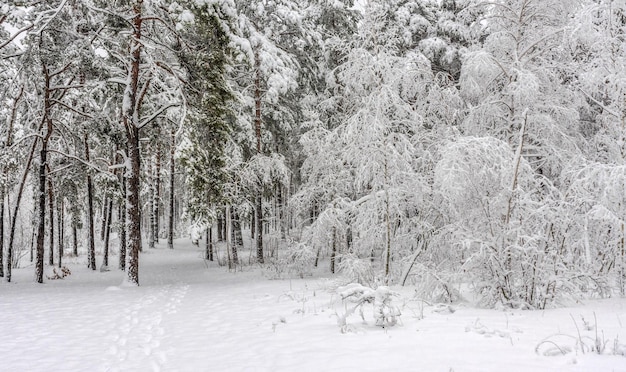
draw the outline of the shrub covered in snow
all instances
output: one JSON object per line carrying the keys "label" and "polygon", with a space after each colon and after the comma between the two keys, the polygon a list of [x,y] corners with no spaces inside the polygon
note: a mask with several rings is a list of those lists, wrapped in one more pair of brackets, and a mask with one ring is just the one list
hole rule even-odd
{"label": "shrub covered in snow", "polygon": [[365,304],[372,304],[373,314],[376,325],[384,328],[393,326],[397,323],[398,319],[401,314],[400,309],[393,302],[393,298],[399,295],[385,286],[380,286],[376,289],[369,288],[357,283],[352,283],[338,288],[337,291],[345,307],[344,313],[338,316],[338,323],[344,333],[349,330],[347,322],[348,317],[358,310],[361,317],[365,322],[364,310],[363,308]]}

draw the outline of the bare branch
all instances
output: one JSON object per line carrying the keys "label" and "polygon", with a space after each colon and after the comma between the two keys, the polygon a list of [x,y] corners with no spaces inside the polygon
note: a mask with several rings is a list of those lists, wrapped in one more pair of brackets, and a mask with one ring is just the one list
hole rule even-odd
{"label": "bare branch", "polygon": [[142,128],[157,118],[157,117],[170,108],[182,105],[179,103],[173,103],[165,106],[161,108],[154,113],[149,117],[142,122],[138,127],[140,129]]}

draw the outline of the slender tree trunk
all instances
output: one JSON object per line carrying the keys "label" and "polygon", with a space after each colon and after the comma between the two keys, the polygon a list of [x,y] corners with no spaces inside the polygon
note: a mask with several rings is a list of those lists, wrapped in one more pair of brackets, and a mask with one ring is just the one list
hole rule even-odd
{"label": "slender tree trunk", "polygon": [[160,222],[160,211],[161,187],[160,188],[161,178],[160,176],[161,172],[161,145],[159,141],[157,144],[156,157],[156,161],[155,168],[156,166],[155,175],[155,194],[154,213],[155,217],[154,232],[154,239],[157,244],[159,242]]}
{"label": "slender tree trunk", "polygon": [[45,217],[46,205],[45,201],[46,175],[45,168],[47,157],[46,145],[44,141],[42,145],[42,149],[40,152],[39,181],[39,213],[38,230],[36,250],[36,281],[39,283],[43,283],[44,262],[44,247],[45,225]]}
{"label": "slender tree trunk", "polygon": [[104,241],[105,235],[106,224],[107,208],[108,205],[106,196],[102,201],[102,206],[100,230],[100,241]]}
{"label": "slender tree trunk", "polygon": [[337,227],[333,226],[332,231],[332,243],[330,261],[330,271],[333,275],[335,272],[335,264],[337,252],[337,235],[336,228]]}
{"label": "slender tree trunk", "polygon": [[109,265],[109,250],[110,234],[112,218],[113,201],[112,198],[109,198],[107,210],[106,223],[105,227],[104,248],[104,254],[102,267],[106,269]]}
{"label": "slender tree trunk", "polygon": [[[88,268],[92,268],[91,269],[96,271],[95,249],[94,215],[93,194],[93,185],[91,176],[88,172],[86,181],[87,183],[87,189],[88,209],[87,213],[88,233]],[[84,135],[85,159],[88,163],[90,160],[89,146],[87,134]]]}
{"label": "slender tree trunk", "polygon": [[147,166],[149,177],[148,176],[149,200],[148,206],[149,208],[149,227],[148,246],[151,250],[155,248],[155,213],[154,215],[155,209],[154,204],[155,202],[154,197],[155,193],[154,186],[154,179],[151,158],[149,155],[147,158]]}
{"label": "slender tree trunk", "polygon": [[280,184],[277,188],[278,188],[277,193],[278,215],[278,220],[280,231],[281,239],[284,240],[286,239],[286,226],[284,208],[283,192],[283,188]]}
{"label": "slender tree trunk", "polygon": [[127,230],[126,221],[126,179],[124,175],[124,170],[122,169],[119,173],[119,179],[122,197],[118,210],[119,230],[119,264],[118,266],[120,270],[124,271],[126,266],[126,254],[127,250],[126,235],[126,228]]}
{"label": "slender tree trunk", "polygon": [[206,248],[205,255],[205,259],[212,261],[214,260],[213,253],[213,245],[212,230],[212,226],[207,227],[206,236],[206,242],[205,246]]}
{"label": "slender tree trunk", "polygon": [[[257,154],[261,155],[261,127],[262,123],[261,110],[261,74],[260,65],[261,61],[258,51],[256,49],[254,54],[255,60],[255,78],[254,85],[255,107],[255,121],[256,143]],[[263,188],[259,179],[258,191],[255,202],[255,210],[256,214],[255,218],[256,222],[256,251],[257,261],[260,263],[264,263],[263,241],[263,219],[262,200]]]}
{"label": "slender tree trunk", "polygon": [[173,249],[174,221],[174,187],[175,165],[175,147],[176,143],[175,132],[173,128],[172,128],[170,136],[171,137],[170,150],[170,175],[169,186],[170,190],[169,201],[169,207],[168,246],[169,249]]}
{"label": "slender tree trunk", "polygon": [[[9,233],[9,244],[7,250],[7,267],[6,276],[7,282],[11,282],[13,251],[15,232],[18,213],[23,192],[37,145],[37,140],[34,140],[25,166],[19,186],[13,215],[11,217],[11,225]],[[45,119],[40,126],[40,131],[43,124]]]}
{"label": "slender tree trunk", "polygon": [[63,259],[64,251],[64,216],[65,218],[64,211],[64,201],[62,197],[58,197],[58,211],[57,215],[58,225],[58,267],[61,268]]}
{"label": "slender tree trunk", "polygon": [[[48,191],[48,203],[49,225],[50,223],[49,232],[49,265],[54,267],[54,230],[55,226],[54,213],[55,208],[54,207],[54,194],[52,181],[50,177],[47,177]],[[48,173],[49,171],[49,167],[47,167]]]}
{"label": "slender tree trunk", "polygon": [[73,256],[77,257],[78,255],[78,232],[77,221],[76,221],[74,216],[72,216],[72,228],[73,248]]}
{"label": "slender tree trunk", "polygon": [[232,254],[232,260],[235,265],[239,265],[238,254],[238,249],[239,245],[242,240],[240,225],[238,221],[238,217],[233,208],[230,208],[230,220],[229,226],[227,225],[228,230],[230,227],[231,237],[230,235]]}
{"label": "slender tree trunk", "polygon": [[46,125],[45,135],[43,136],[40,154],[39,177],[40,184],[39,187],[39,219],[37,244],[36,253],[37,251],[36,268],[36,281],[43,284],[44,260],[44,247],[45,225],[46,197],[46,184],[47,150],[48,142],[51,136],[53,130],[51,114],[51,106],[52,104],[50,96],[50,76],[46,65],[42,65],[45,82],[44,99],[44,122]]}
{"label": "slender tree trunk", "polygon": [[[5,181],[3,186],[0,186],[0,277],[4,277],[4,222],[6,187],[8,180],[8,168],[4,168],[3,171],[2,177]],[[6,137],[5,141],[3,145],[5,149],[9,148],[12,144],[12,134],[17,114],[18,104],[24,92],[24,88],[22,85],[18,94],[14,100],[8,125]],[[30,159],[32,159],[32,154],[30,155],[28,164],[30,165]],[[7,202],[6,208],[10,207]],[[25,168],[27,172],[29,167]],[[11,265],[10,261],[7,265]]]}
{"label": "slender tree trunk", "polygon": [[224,217],[220,216],[218,216],[217,221],[217,241],[220,242],[224,241]]}
{"label": "slender tree trunk", "polygon": [[387,156],[385,156],[384,163],[384,173],[385,181],[384,179],[385,195],[385,212],[386,234],[386,248],[385,271],[385,283],[389,284],[390,269],[391,253],[391,233],[390,210],[389,183],[388,161]]}

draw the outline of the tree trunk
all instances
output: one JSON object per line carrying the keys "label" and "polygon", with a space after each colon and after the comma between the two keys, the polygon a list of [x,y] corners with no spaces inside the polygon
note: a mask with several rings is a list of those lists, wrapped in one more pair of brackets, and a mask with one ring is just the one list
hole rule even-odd
{"label": "tree trunk", "polygon": [[[2,176],[5,182],[3,186],[0,186],[0,277],[4,277],[4,237],[5,239],[4,230],[4,216],[6,189],[6,182],[8,182],[8,168],[4,168]],[[12,144],[12,135],[15,121],[17,114],[18,104],[24,92],[24,88],[22,85],[18,94],[14,100],[8,125],[5,142],[3,145],[5,149],[9,148]],[[30,166],[30,159],[32,159],[32,153],[28,163]],[[7,202],[6,208],[10,207]],[[10,261],[7,265],[11,265]],[[26,169],[27,172],[29,165]]]}
{"label": "tree trunk", "polygon": [[213,253],[212,229],[212,226],[207,227],[206,236],[206,245],[205,259],[212,261],[214,260]]}
{"label": "tree trunk", "polygon": [[105,235],[106,224],[107,208],[108,204],[107,202],[107,198],[105,197],[102,201],[102,207],[101,220],[100,237],[100,241],[104,241]]}
{"label": "tree trunk", "polygon": [[48,142],[51,136],[53,129],[51,114],[51,107],[52,103],[50,97],[50,75],[47,66],[43,65],[42,68],[45,81],[44,100],[44,117],[43,121],[46,125],[45,135],[43,136],[40,154],[39,177],[40,184],[39,185],[39,215],[38,228],[36,270],[36,281],[43,284],[44,260],[44,245],[45,227],[46,195],[46,183],[47,151]]}
{"label": "tree trunk", "polygon": [[335,265],[337,250],[337,237],[336,228],[337,227],[333,226],[332,231],[332,243],[330,261],[330,271],[333,275],[335,272]]}
{"label": "tree trunk", "polygon": [[108,261],[109,257],[109,248],[110,234],[112,217],[113,201],[111,197],[109,199],[107,210],[106,223],[105,228],[104,247],[104,251],[102,267],[106,269],[109,265]]}
{"label": "tree trunk", "polygon": [[64,252],[64,226],[65,228],[64,221],[64,202],[61,196],[58,201],[58,210],[57,214],[58,226],[58,267],[60,268],[62,267],[62,263]]}
{"label": "tree trunk", "polygon": [[72,216],[73,221],[72,222],[72,227],[73,247],[73,254],[76,258],[78,255],[78,232],[77,221],[76,221],[74,216]]}
{"label": "tree trunk", "polygon": [[155,194],[154,213],[155,217],[154,232],[154,239],[157,245],[159,241],[160,221],[160,208],[159,208],[161,196],[161,190],[160,186],[161,180],[160,176],[161,170],[161,146],[160,141],[157,145],[156,155],[155,186]]}
{"label": "tree trunk", "polygon": [[126,228],[127,230],[126,221],[126,181],[123,169],[119,173],[119,180],[121,189],[122,199],[118,209],[119,231],[119,263],[118,268],[124,272],[126,264],[126,254],[127,250],[126,241]]}
{"label": "tree trunk", "polygon": [[123,122],[126,133],[130,167],[127,187],[127,213],[128,223],[127,227],[128,251],[127,279],[130,284],[139,285],[139,252],[142,244],[140,226],[141,220],[139,199],[140,183],[140,158],[138,118],[138,96],[137,98],[140,65],[141,61],[142,35],[141,31],[142,25],[142,0],[136,0],[133,6],[133,16],[132,21],[133,27],[129,50],[131,54],[129,83],[124,94]]}
{"label": "tree trunk", "polygon": [[174,221],[174,187],[175,165],[175,147],[176,143],[175,132],[173,128],[170,135],[171,136],[170,151],[170,175],[169,186],[170,190],[169,201],[169,207],[168,246],[169,249],[173,249]]}
{"label": "tree trunk", "polygon": [[224,241],[224,217],[220,216],[218,216],[217,221],[217,241],[220,242]]}
{"label": "tree trunk", "polygon": [[148,162],[147,166],[149,177],[148,176],[149,185],[148,183],[149,193],[148,191],[149,201],[148,205],[149,211],[149,228],[148,245],[150,249],[155,249],[155,216],[154,197],[155,193],[154,186],[154,181],[152,165],[150,156],[147,156],[147,162]]}
{"label": "tree trunk", "polygon": [[264,263],[263,240],[263,217],[262,202],[262,198],[259,194],[256,199],[256,206],[255,210],[256,214],[256,245],[257,261],[260,263]]}
{"label": "tree trunk", "polygon": [[235,265],[239,265],[238,256],[238,247],[240,246],[240,242],[242,242],[242,238],[240,224],[238,220],[238,217],[233,208],[230,208],[230,223],[227,224],[227,229],[230,229],[231,237],[230,235],[231,244],[230,244],[232,252],[232,261]]}
{"label": "tree trunk", "polygon": [[[261,61],[258,51],[256,49],[254,54],[255,60],[255,78],[254,85],[255,107],[255,121],[256,145],[257,155],[261,155],[261,126],[262,122],[261,111],[261,74],[260,65]],[[256,223],[256,252],[257,260],[260,264],[264,262],[263,241],[263,221],[262,200],[263,188],[259,179],[259,189],[255,199]]]}
{"label": "tree trunk", "polygon": [[36,250],[36,281],[43,284],[44,260],[44,247],[45,225],[45,217],[46,206],[45,199],[46,177],[45,167],[47,158],[46,144],[44,140],[40,154],[39,179],[39,213],[38,230]]}
{"label": "tree trunk", "polygon": [[[88,209],[87,213],[88,231],[88,268],[91,268],[92,270],[96,270],[95,252],[95,244],[94,221],[93,190],[93,185],[91,176],[88,172],[87,177],[87,189]],[[85,132],[84,139],[85,155],[85,159],[88,163],[90,160],[89,146],[87,134]]]}
{"label": "tree trunk", "polygon": [[[34,140],[24,169],[18,190],[14,212],[11,218],[11,225],[9,233],[9,244],[7,250],[7,267],[6,276],[7,282],[11,282],[13,251],[15,232],[17,219],[21,200],[31,164],[34,157],[35,152],[37,144],[37,140]],[[42,125],[40,127],[43,125],[44,121],[42,121]]]}
{"label": "tree trunk", "polygon": [[[55,223],[54,218],[54,194],[52,181],[50,177],[47,177],[48,191],[48,201],[49,223],[50,227],[49,228],[49,265],[54,267],[54,227]],[[49,171],[49,167],[47,167],[48,173]]]}
{"label": "tree trunk", "polygon": [[132,133],[129,139],[129,154],[131,169],[128,179],[127,202],[127,214],[128,222],[127,226],[128,240],[128,267],[127,265],[129,283],[139,285],[139,275],[138,271],[139,259],[139,253],[141,245],[140,216],[139,210],[140,206],[139,197],[140,152],[139,147],[139,130],[133,125],[128,129]]}

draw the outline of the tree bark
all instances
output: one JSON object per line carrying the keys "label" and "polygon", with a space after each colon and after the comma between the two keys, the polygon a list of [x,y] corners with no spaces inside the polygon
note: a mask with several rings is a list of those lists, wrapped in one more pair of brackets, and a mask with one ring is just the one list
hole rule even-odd
{"label": "tree bark", "polygon": [[52,104],[50,96],[51,91],[50,86],[50,75],[46,65],[43,65],[42,68],[45,81],[44,98],[44,112],[45,134],[42,138],[42,142],[40,154],[39,177],[40,184],[39,187],[39,214],[37,246],[36,250],[37,254],[36,265],[36,281],[43,284],[44,260],[44,247],[45,225],[46,197],[46,182],[47,150],[48,142],[51,136],[53,129],[51,114],[51,106]]}
{"label": "tree bark", "polygon": [[64,221],[64,202],[61,196],[58,200],[58,210],[57,214],[58,226],[58,267],[61,268],[63,259],[64,251],[64,226],[65,228]]}
{"label": "tree bark", "polygon": [[147,158],[147,166],[149,177],[148,176],[149,185],[148,183],[149,189],[149,201],[148,205],[149,211],[149,227],[148,246],[151,250],[155,248],[155,239],[154,241],[155,233],[155,217],[154,196],[155,192],[154,187],[154,182],[153,171],[151,162],[151,158],[149,155]]}
{"label": "tree bark", "polygon": [[45,165],[47,160],[46,141],[44,140],[40,154],[39,179],[39,215],[38,230],[36,250],[36,281],[43,284],[44,260],[44,247],[45,225],[45,217],[46,205],[45,201],[46,178]]}
{"label": "tree bark", "polygon": [[[0,277],[4,277],[4,221],[6,186],[8,182],[8,168],[4,168],[2,175],[4,182],[0,181],[0,254]],[[12,146],[12,135],[15,121],[17,114],[18,103],[22,96],[25,88],[22,86],[17,96],[14,100],[8,125],[7,134],[3,147],[6,149]],[[10,208],[7,203],[7,208]]]}
{"label": "tree bark", "polygon": [[[257,156],[261,154],[261,126],[262,122],[261,111],[261,74],[260,65],[261,61],[258,51],[256,49],[254,54],[255,60],[255,80],[254,85],[255,107],[255,121],[256,143]],[[262,201],[263,187],[259,179],[259,189],[255,199],[256,225],[256,251],[257,261],[260,263],[264,263],[263,241],[263,220]]]}
{"label": "tree bark", "polygon": [[173,250],[174,220],[174,187],[175,165],[175,147],[176,143],[175,132],[173,128],[172,128],[170,136],[171,141],[170,146],[170,175],[169,186],[170,190],[169,201],[168,241],[168,248]]}
{"label": "tree bark", "polygon": [[139,102],[137,97],[142,44],[142,0],[136,0],[133,6],[133,16],[132,20],[133,28],[130,40],[130,50],[131,54],[129,84],[126,89],[124,96],[123,115],[123,122],[126,132],[130,167],[129,171],[127,195],[128,241],[128,253],[127,279],[130,284],[139,285],[139,252],[141,247],[140,214],[139,194],[140,188],[140,159],[138,117]]}
{"label": "tree bark", "polygon": [[106,223],[105,227],[104,248],[103,262],[102,267],[107,269],[109,265],[109,248],[110,234],[112,217],[113,201],[111,197],[109,200],[107,210]]}
{"label": "tree bark", "polygon": [[154,239],[157,245],[159,241],[160,221],[160,208],[159,208],[161,196],[161,186],[160,188],[161,179],[160,175],[161,171],[161,145],[159,141],[157,144],[156,156],[155,173],[155,194],[154,213],[155,217],[154,232]]}
{"label": "tree bark", "polygon": [[212,227],[213,226],[209,226],[207,229],[206,234],[206,242],[205,247],[206,245],[205,259],[212,261],[214,260],[213,254]]}
{"label": "tree bark", "polygon": [[241,230],[237,215],[231,206],[230,211],[230,222],[229,226],[227,224],[227,229],[230,227],[231,234],[230,241],[231,239],[232,260],[233,264],[237,265],[239,264],[238,257],[238,247],[240,246],[240,242],[242,242]]}
{"label": "tree bark", "polygon": [[75,217],[76,216],[72,216],[72,228],[73,248],[73,254],[76,258],[78,255],[78,231],[77,223],[78,223]]}
{"label": "tree bark", "polygon": [[121,189],[122,199],[118,209],[119,231],[119,263],[118,268],[124,272],[126,264],[126,251],[127,253],[126,232],[127,227],[126,224],[126,181],[123,168],[119,173],[119,180]]}
{"label": "tree bark", "polygon": [[217,221],[217,241],[220,242],[224,241],[224,217],[220,216],[218,216]]}
{"label": "tree bark", "polygon": [[[96,271],[95,250],[94,217],[93,194],[93,185],[91,176],[88,172],[86,181],[87,183],[87,189],[88,209],[87,213],[88,231],[88,268],[92,268],[91,269]],[[85,155],[85,159],[88,163],[90,159],[88,137],[85,132],[84,139]]]}
{"label": "tree bark", "polygon": [[[49,265],[54,267],[54,227],[55,223],[54,216],[54,194],[52,181],[50,177],[47,177],[48,191],[48,203],[49,225],[50,223],[49,232]],[[49,167],[46,167],[48,172],[49,172]]]}

